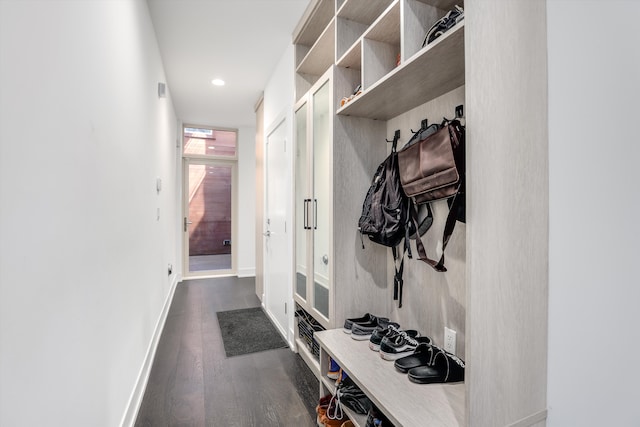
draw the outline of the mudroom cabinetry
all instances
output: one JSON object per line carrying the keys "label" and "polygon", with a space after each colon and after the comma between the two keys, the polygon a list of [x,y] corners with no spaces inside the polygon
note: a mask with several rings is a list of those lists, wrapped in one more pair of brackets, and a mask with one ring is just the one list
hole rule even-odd
{"label": "mudroom cabinetry", "polygon": [[[464,384],[427,386],[426,393],[442,393],[439,403],[430,409],[434,425],[495,425],[540,426],[545,424],[547,272],[547,223],[548,191],[544,185],[547,176],[545,12],[545,0],[521,2],[466,2],[455,0],[315,0],[294,32],[296,100],[301,101],[329,72],[333,77],[330,112],[332,143],[330,176],[332,197],[329,255],[329,318],[321,319],[328,329],[340,327],[345,317],[355,317],[367,312],[386,315],[408,327],[424,330],[437,344],[443,345],[443,326],[454,326],[458,333],[457,353],[467,364]],[[405,306],[399,310],[390,298],[391,257],[381,248],[366,242],[364,251],[355,227],[372,173],[389,151],[383,139],[391,138],[395,129],[403,131],[402,143],[409,139],[409,131],[425,116],[434,122],[452,115],[454,106],[464,103],[467,129],[467,196],[466,224],[458,225],[447,248],[448,272],[436,275],[414,260],[405,275]],[[401,399],[409,388],[392,380],[377,383],[375,353],[364,347],[360,359],[351,357],[361,351],[340,331],[319,332],[321,393],[332,389],[325,377],[327,355],[337,359],[370,397],[401,425],[419,425],[399,417],[390,396]],[[421,43],[429,26],[457,4],[465,8],[465,19],[425,48]],[[444,206],[434,206],[434,227],[439,228]],[[441,237],[434,237],[429,248],[438,252]],[[530,216],[533,206],[542,215]],[[362,262],[368,256],[380,263]],[[297,294],[297,303],[308,304]]]}
{"label": "mudroom cabinetry", "polygon": [[[366,145],[374,138],[380,139],[384,132],[384,123],[368,119],[341,117],[335,114],[339,102],[337,94],[349,89],[353,78],[353,70],[339,70],[331,64],[298,101],[294,107],[295,125],[294,158],[295,250],[294,301],[326,329],[341,326],[346,316],[354,310],[374,309],[380,312],[386,310],[385,280],[386,272],[386,251],[381,248],[372,248],[364,252],[356,228],[362,201],[357,201],[353,194],[364,194],[368,186],[369,171],[384,153],[385,147],[384,139],[373,148]],[[379,283],[378,291],[369,289],[365,283]],[[298,337],[297,344],[301,351],[309,350]],[[318,373],[318,366],[313,364],[314,371]],[[305,360],[312,358],[305,352]]]}

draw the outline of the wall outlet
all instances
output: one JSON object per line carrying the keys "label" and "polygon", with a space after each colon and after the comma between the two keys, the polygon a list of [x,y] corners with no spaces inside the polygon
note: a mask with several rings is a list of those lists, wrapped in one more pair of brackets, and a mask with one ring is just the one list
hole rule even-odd
{"label": "wall outlet", "polygon": [[454,354],[456,353],[456,331],[453,330],[446,327],[444,329],[444,350],[449,353]]}

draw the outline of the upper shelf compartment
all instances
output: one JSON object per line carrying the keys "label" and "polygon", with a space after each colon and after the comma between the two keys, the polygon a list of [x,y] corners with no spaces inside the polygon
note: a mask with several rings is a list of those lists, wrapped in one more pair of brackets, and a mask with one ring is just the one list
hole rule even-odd
{"label": "upper shelf compartment", "polygon": [[296,68],[296,72],[306,74],[320,76],[335,62],[335,34],[336,36],[335,25],[336,21],[334,18],[325,29],[323,33],[319,37],[314,45],[309,50]]}
{"label": "upper shelf compartment", "polygon": [[387,120],[452,90],[464,84],[465,78],[464,47],[464,20],[434,42],[419,51],[401,65],[367,88],[357,97],[338,110],[336,114]]}
{"label": "upper shelf compartment", "polygon": [[416,0],[418,1],[435,7],[439,9],[445,10],[447,11],[451,9],[456,5],[463,6],[464,2],[463,0]]}
{"label": "upper shelf compartment", "polygon": [[338,17],[346,19],[368,25],[375,21],[378,17],[392,2],[392,0],[345,0],[342,4],[337,13]]}
{"label": "upper shelf compartment", "polygon": [[293,43],[297,45],[303,45],[310,47],[315,44],[318,39],[334,16],[334,4],[333,0],[315,0],[310,3],[301,20],[301,24],[294,30],[293,37]]}

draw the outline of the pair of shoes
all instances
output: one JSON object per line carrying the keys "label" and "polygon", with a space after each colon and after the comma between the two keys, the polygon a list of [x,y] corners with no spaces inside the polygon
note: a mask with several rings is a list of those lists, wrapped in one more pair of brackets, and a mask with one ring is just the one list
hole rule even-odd
{"label": "pair of shoes", "polygon": [[358,85],[355,89],[353,93],[348,97],[343,97],[341,101],[340,106],[344,106],[347,103],[354,99],[354,98],[362,93],[361,86],[362,85]]}
{"label": "pair of shoes", "polygon": [[341,368],[333,358],[329,357],[329,369],[327,375],[327,377],[331,379],[336,380],[341,376],[342,372]]}
{"label": "pair of shoes", "polygon": [[344,422],[348,420],[348,418],[342,409],[338,400],[335,396],[329,395],[330,399],[327,407],[325,413],[321,416],[319,418],[320,423],[318,425],[321,427],[341,427]]}
{"label": "pair of shoes", "polygon": [[436,347],[433,351],[433,357],[430,364],[425,366],[414,367],[408,371],[409,380],[415,383],[421,384],[440,383],[457,382],[464,381],[465,364],[461,359],[454,355]]}
{"label": "pair of shoes", "polygon": [[407,373],[410,381],[421,384],[438,383],[455,382],[464,381],[464,374],[465,366],[464,361],[452,354],[447,352],[440,348],[430,344],[420,344],[412,355],[397,359],[394,364],[395,368],[400,372]]}
{"label": "pair of shoes", "polygon": [[347,419],[331,419],[325,416],[323,419],[324,420],[323,427],[340,427],[344,424]]}
{"label": "pair of shoes", "polygon": [[335,380],[337,382],[344,380],[347,376],[347,375],[333,358],[329,357],[329,368],[326,376],[331,379]]}
{"label": "pair of shoes", "polygon": [[355,330],[358,337],[353,339],[368,340],[372,331],[379,327],[386,327],[390,323],[398,326],[395,322],[390,322],[388,318],[384,317],[379,317],[369,313],[366,314],[358,318],[349,318],[344,321],[343,332],[353,335]]}
{"label": "pair of shoes", "polygon": [[386,416],[374,406],[368,411],[365,427],[391,427],[392,425]]}
{"label": "pair of shoes", "polygon": [[[381,342],[385,339],[389,340],[400,334],[403,331],[393,324],[389,324],[386,328],[382,328],[374,330],[371,335],[369,341],[369,348],[373,351],[379,351],[380,349]],[[405,333],[411,337],[414,338],[418,337],[421,334],[416,330],[404,330]]]}
{"label": "pair of shoes", "polygon": [[357,318],[349,318],[345,320],[343,328],[343,332],[350,334],[354,323],[365,323],[370,322],[377,318],[378,317],[369,313],[367,313],[362,316]]}
{"label": "pair of shoes", "polygon": [[392,325],[395,329],[399,328],[399,324],[391,321],[387,318],[376,318],[370,322],[362,323],[354,323],[352,327],[351,334],[351,338],[361,341],[370,340],[373,333],[377,330],[387,329]]}
{"label": "pair of shoes", "polygon": [[334,397],[330,394],[329,394],[325,396],[321,398],[320,397],[319,403],[316,407],[316,411],[317,415],[316,422],[319,427],[324,427],[324,424],[321,419],[325,416],[328,407],[332,397]]}
{"label": "pair of shoes", "polygon": [[382,358],[386,360],[395,360],[410,355],[415,351],[419,344],[425,343],[430,345],[431,341],[430,337],[423,336],[411,337],[406,331],[401,331],[400,333],[394,336],[385,338],[381,341],[379,351]]}

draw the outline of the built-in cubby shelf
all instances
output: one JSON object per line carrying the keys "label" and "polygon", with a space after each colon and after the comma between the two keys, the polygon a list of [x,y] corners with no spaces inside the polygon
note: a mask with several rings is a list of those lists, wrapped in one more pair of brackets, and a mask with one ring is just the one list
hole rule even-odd
{"label": "built-in cubby shelf", "polygon": [[412,57],[368,87],[364,84],[363,92],[353,100],[338,110],[336,114],[387,120],[452,90],[464,84],[465,78],[464,49],[464,20],[444,35],[431,44],[419,51]]}
{"label": "built-in cubby shelf", "polygon": [[375,21],[382,12],[391,4],[393,0],[345,0],[342,4],[336,14],[339,17],[368,25]]}
{"label": "built-in cubby shelf", "polygon": [[321,75],[335,62],[335,26],[336,20],[333,19],[320,36],[301,61],[296,70],[299,73],[314,75]]}
{"label": "built-in cubby shelf", "polygon": [[308,348],[306,344],[301,338],[297,337],[295,341],[298,352],[301,357],[309,367],[312,372],[319,380],[321,379],[320,370],[320,366],[319,362],[311,352]]}
{"label": "built-in cubby shelf", "polygon": [[293,41],[295,45],[303,45],[309,47],[313,45],[325,29],[334,16],[334,0],[320,0],[312,4],[312,9],[304,13],[307,15],[306,19],[302,19],[300,25],[296,28],[294,32],[296,35]]}
{"label": "built-in cubby shelf", "polygon": [[[344,412],[354,424],[355,427],[366,427],[366,415],[359,414],[353,411],[349,408],[343,405],[340,406]],[[335,380],[330,379],[326,375],[325,371],[320,380],[322,386],[328,393],[335,394],[337,388],[335,384]]]}
{"label": "built-in cubby shelf", "polygon": [[[383,360],[378,353],[370,350],[367,341],[356,341],[339,329],[317,332],[316,338],[320,346],[320,352],[322,384],[330,393],[336,389],[326,377],[325,358],[332,357],[369,398],[390,420],[396,427],[409,426],[452,426],[465,425],[465,383],[431,384],[416,384],[409,381],[406,374],[398,372],[390,361]],[[357,422],[362,422],[362,418],[356,417]]]}
{"label": "built-in cubby shelf", "polygon": [[337,61],[336,64],[341,67],[354,69],[359,70],[361,69],[361,53],[362,39],[359,38]]}

